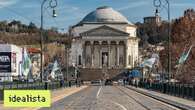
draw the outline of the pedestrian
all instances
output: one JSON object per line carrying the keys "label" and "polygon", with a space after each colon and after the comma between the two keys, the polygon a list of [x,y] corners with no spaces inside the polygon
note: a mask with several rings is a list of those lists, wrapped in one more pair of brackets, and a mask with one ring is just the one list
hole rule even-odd
{"label": "pedestrian", "polygon": [[123,78],[123,85],[125,86],[126,85],[125,80],[125,78]]}
{"label": "pedestrian", "polygon": [[147,89],[149,89],[150,83],[149,79],[147,79]]}
{"label": "pedestrian", "polygon": [[64,82],[61,78],[60,83],[60,87],[63,87],[64,86]]}
{"label": "pedestrian", "polygon": [[135,83],[136,89],[138,85],[138,82],[136,78]]}
{"label": "pedestrian", "polygon": [[135,79],[133,77],[132,81],[132,85],[135,86]]}

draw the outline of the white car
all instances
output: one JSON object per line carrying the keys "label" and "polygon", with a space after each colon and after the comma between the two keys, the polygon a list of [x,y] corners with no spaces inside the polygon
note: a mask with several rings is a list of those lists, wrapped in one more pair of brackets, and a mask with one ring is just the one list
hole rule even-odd
{"label": "white car", "polygon": [[119,79],[118,82],[119,85],[123,85],[123,79]]}

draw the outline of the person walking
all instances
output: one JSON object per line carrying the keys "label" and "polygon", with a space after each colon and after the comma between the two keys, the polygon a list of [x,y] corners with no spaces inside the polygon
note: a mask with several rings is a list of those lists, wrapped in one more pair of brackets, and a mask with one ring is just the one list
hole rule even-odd
{"label": "person walking", "polygon": [[126,80],[124,76],[123,80],[123,84],[125,87],[126,83]]}

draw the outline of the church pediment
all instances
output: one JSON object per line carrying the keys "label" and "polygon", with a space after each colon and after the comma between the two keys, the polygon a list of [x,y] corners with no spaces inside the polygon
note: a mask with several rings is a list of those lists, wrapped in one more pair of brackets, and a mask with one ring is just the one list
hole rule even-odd
{"label": "church pediment", "polygon": [[97,28],[89,30],[89,31],[84,32],[79,35],[84,36],[129,36],[129,34],[125,32],[111,27],[104,25],[105,26],[101,26]]}

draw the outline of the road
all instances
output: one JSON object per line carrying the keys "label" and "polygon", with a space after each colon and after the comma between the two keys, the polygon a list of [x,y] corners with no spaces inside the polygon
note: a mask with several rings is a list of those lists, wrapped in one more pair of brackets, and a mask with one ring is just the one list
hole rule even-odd
{"label": "road", "polygon": [[61,99],[61,100],[54,103],[51,108],[42,108],[39,110],[180,110],[164,103],[160,102],[156,100],[143,95],[124,87],[120,86],[91,86],[79,92],[65,98]]}

